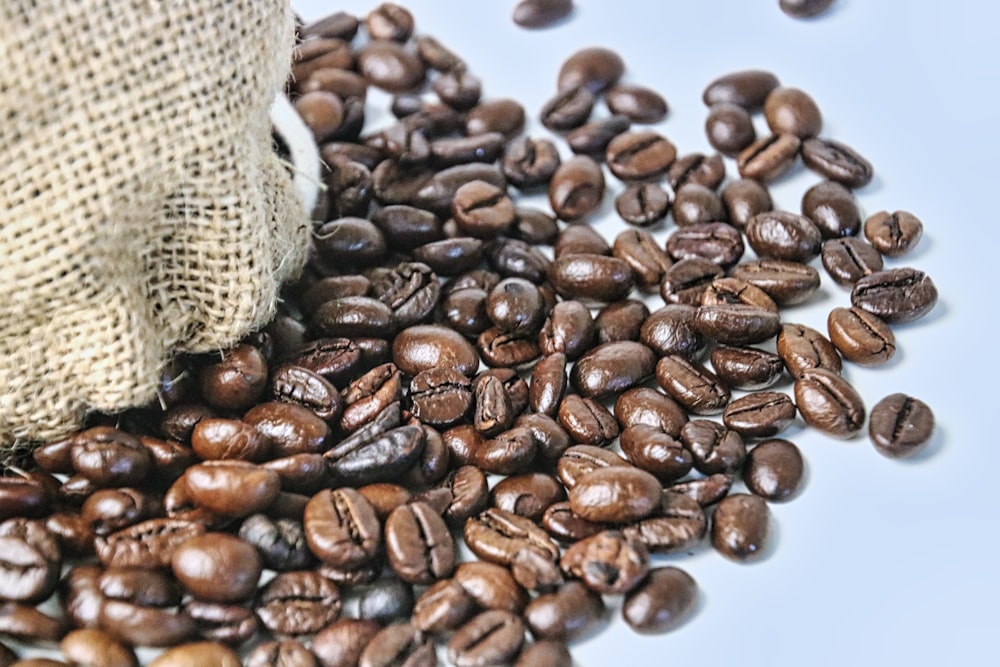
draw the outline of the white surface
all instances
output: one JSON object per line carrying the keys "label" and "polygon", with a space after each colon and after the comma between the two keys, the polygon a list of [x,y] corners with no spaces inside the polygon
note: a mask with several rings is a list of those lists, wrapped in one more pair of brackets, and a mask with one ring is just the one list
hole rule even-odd
{"label": "white surface", "polygon": [[[895,328],[900,351],[888,366],[870,371],[849,365],[846,373],[870,406],[887,393],[903,390],[925,400],[936,413],[940,429],[930,452],[917,461],[897,462],[879,457],[865,436],[845,443],[796,427],[786,434],[802,448],[810,469],[805,489],[791,503],[771,506],[779,532],[774,550],[763,562],[737,566],[709,550],[668,559],[691,572],[701,586],[704,602],[693,620],[667,636],[637,637],[616,616],[605,630],[571,648],[577,663],[588,666],[665,664],[814,665],[928,665],[990,662],[1000,581],[994,568],[997,522],[991,492],[1000,449],[982,419],[996,415],[986,403],[997,374],[992,312],[998,299],[983,283],[997,247],[998,223],[987,199],[996,189],[996,74],[995,19],[984,3],[839,0],[835,11],[809,22],[782,15],[775,0],[660,2],[578,0],[574,16],[556,28],[536,32],[518,28],[509,20],[514,1],[413,0],[404,4],[416,15],[418,32],[431,34],[463,56],[484,83],[485,97],[513,97],[523,102],[531,119],[528,134],[547,134],[535,119],[542,104],[552,93],[559,63],[579,47],[599,45],[617,49],[627,63],[626,79],[661,90],[672,107],[667,120],[657,127],[684,152],[711,150],[702,131],[706,110],[699,97],[706,83],[723,73],[752,67],[773,70],[783,83],[808,90],[825,114],[824,134],[854,146],[876,165],[877,181],[857,194],[864,213],[907,208],[925,221],[925,236],[914,253],[887,266],[912,265],[931,274],[942,300],[925,320]],[[827,311],[850,300],[822,271],[825,298],[784,315],[824,331]],[[802,169],[772,190],[778,206],[797,211],[802,193],[818,178]],[[294,2],[306,20],[340,9],[363,15],[377,2]],[[610,238],[621,228],[609,204],[595,225]],[[662,242],[673,226],[655,232]]]}

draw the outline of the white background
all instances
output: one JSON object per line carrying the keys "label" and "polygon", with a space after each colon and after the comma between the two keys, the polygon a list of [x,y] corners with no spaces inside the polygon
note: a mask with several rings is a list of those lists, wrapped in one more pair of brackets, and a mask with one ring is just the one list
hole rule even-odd
{"label": "white background", "polygon": [[[915,252],[886,266],[911,265],[930,273],[942,300],[927,318],[895,329],[899,349],[895,359],[882,369],[866,370],[850,364],[845,372],[870,406],[886,394],[902,390],[925,400],[936,412],[939,428],[930,450],[917,461],[901,462],[881,458],[865,437],[842,443],[794,426],[786,434],[802,448],[810,471],[803,491],[792,502],[771,506],[777,527],[775,548],[763,561],[742,565],[730,563],[708,549],[668,559],[692,573],[702,589],[702,607],[687,624],[666,636],[638,637],[615,615],[606,628],[571,648],[580,665],[704,664],[709,665],[945,665],[992,661],[1000,578],[995,567],[998,523],[993,488],[1000,444],[985,420],[997,417],[992,398],[997,369],[994,329],[997,296],[986,280],[997,263],[997,136],[995,18],[983,3],[838,0],[835,10],[808,22],[784,16],[774,0],[663,2],[577,0],[575,14],[559,26],[538,32],[517,28],[510,19],[513,1],[410,0],[419,33],[431,34],[463,56],[484,83],[485,98],[512,97],[523,102],[530,118],[529,134],[547,134],[535,119],[543,102],[553,93],[559,64],[576,49],[597,44],[618,50],[627,64],[626,80],[661,90],[672,108],[667,120],[656,127],[684,152],[711,150],[704,136],[701,91],[716,76],[739,69],[762,68],[775,72],[783,83],[809,91],[824,112],[824,135],[849,143],[874,163],[878,178],[857,194],[864,213],[906,208],[924,220],[925,235]],[[831,282],[823,271],[823,297],[783,316],[824,330],[830,307],[848,304],[848,293]],[[777,206],[797,211],[802,193],[819,178],[801,169],[772,188]],[[294,2],[303,18],[314,19],[340,8],[363,16],[376,2]],[[621,229],[609,198],[595,225],[610,238]],[[662,242],[673,225],[655,232]]]}

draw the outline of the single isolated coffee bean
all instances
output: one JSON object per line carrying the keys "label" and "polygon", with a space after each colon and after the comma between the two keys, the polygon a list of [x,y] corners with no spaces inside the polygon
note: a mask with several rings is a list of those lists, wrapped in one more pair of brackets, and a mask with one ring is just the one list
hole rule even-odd
{"label": "single isolated coffee bean", "polygon": [[674,566],[651,569],[645,580],[625,597],[622,607],[622,616],[631,628],[641,634],[660,634],[674,629],[686,621],[694,611],[699,595],[697,584],[688,573]]}
{"label": "single isolated coffee bean", "polygon": [[895,211],[891,213],[884,211],[880,211],[867,218],[864,224],[864,235],[876,250],[883,255],[890,257],[898,257],[910,251],[920,240],[923,230],[923,225],[919,218],[906,211]]}
{"label": "single isolated coffee bean", "polygon": [[874,175],[874,169],[870,162],[851,147],[837,141],[813,137],[803,141],[801,148],[802,162],[810,169],[828,179],[839,182],[850,188],[860,188],[870,183]]}
{"label": "single isolated coffee bean", "polygon": [[618,54],[606,48],[600,47],[587,47],[575,52],[564,61],[560,68],[557,79],[557,89],[561,91],[581,86],[588,88],[595,96],[618,82],[624,72],[624,62]]}
{"label": "single isolated coffee bean", "polygon": [[710,107],[716,104],[725,103],[731,103],[742,107],[751,112],[761,109],[769,93],[780,85],[778,79],[773,73],[763,70],[743,70],[724,75],[714,80],[704,89],[702,97],[704,104]]}
{"label": "single isolated coffee bean", "polygon": [[795,402],[801,415],[807,424],[832,436],[844,439],[854,437],[864,425],[865,415],[865,408],[863,400],[855,389],[841,376],[823,368],[811,368],[803,371],[794,384]]}
{"label": "single isolated coffee bean", "polygon": [[933,412],[923,401],[903,393],[894,393],[883,398],[873,407],[869,423],[869,436],[877,451],[885,457],[897,459],[912,457],[924,449],[932,437],[935,423]]}
{"label": "single isolated coffee bean", "polygon": [[642,519],[654,513],[660,507],[662,492],[661,484],[653,475],[638,468],[621,466],[594,469],[582,476],[569,491],[570,508],[584,519],[604,523],[623,523]]}
{"label": "single isolated coffee bean", "polygon": [[851,304],[877,316],[889,324],[895,324],[913,321],[927,314],[935,306],[938,296],[937,289],[930,277],[921,271],[906,267],[878,271],[858,280],[851,293]]}
{"label": "single isolated coffee bean", "polygon": [[781,439],[771,439],[760,443],[751,449],[743,467],[742,476],[745,483],[751,492],[770,501],[785,501],[795,495],[803,479],[805,464],[799,448],[792,442]]}
{"label": "single isolated coffee bean", "polygon": [[827,323],[831,342],[845,359],[864,366],[878,366],[889,360],[895,353],[895,337],[888,325],[876,316],[862,309],[861,308],[835,308],[829,313]]}
{"label": "single isolated coffee bean", "polygon": [[764,499],[754,495],[738,493],[727,497],[718,504],[713,515],[711,537],[713,547],[724,556],[736,561],[746,561],[761,557],[766,547],[770,530],[770,511]]}
{"label": "single isolated coffee bean", "polygon": [[513,22],[523,28],[547,28],[568,16],[573,11],[573,0],[520,0],[515,7],[513,13]]}

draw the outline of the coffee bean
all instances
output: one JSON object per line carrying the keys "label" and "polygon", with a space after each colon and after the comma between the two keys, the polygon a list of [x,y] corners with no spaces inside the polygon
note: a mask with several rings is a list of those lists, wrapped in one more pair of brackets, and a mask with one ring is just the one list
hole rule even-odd
{"label": "coffee bean", "polygon": [[636,539],[645,544],[651,553],[671,553],[691,549],[703,539],[707,528],[707,520],[704,512],[696,501],[686,496],[665,491],[662,495],[661,505],[653,516],[630,524],[623,529],[626,536]]}
{"label": "coffee bean", "polygon": [[681,478],[692,469],[692,456],[678,440],[654,426],[643,424],[637,424],[624,428],[621,433],[620,445],[623,456],[631,463],[637,467],[656,476],[661,482],[670,482]]}
{"label": "coffee bean", "polygon": [[436,425],[446,425],[460,420],[469,410],[472,404],[473,396],[471,389],[471,381],[464,375],[450,368],[434,368],[419,372],[411,381],[410,390],[411,408],[414,415],[424,423]]}
{"label": "coffee bean", "polygon": [[783,211],[772,211],[758,214],[748,221],[746,229],[747,240],[751,247],[760,257],[774,259],[806,263],[819,254],[822,240],[819,230],[807,217]]}
{"label": "coffee bean", "polygon": [[877,451],[888,458],[908,458],[922,451],[930,440],[933,434],[935,423],[933,412],[923,401],[902,393],[894,393],[883,398],[873,407],[869,423],[869,436]]}
{"label": "coffee bean", "polygon": [[600,623],[604,615],[605,607],[600,595],[588,589],[581,581],[570,581],[554,592],[541,595],[532,600],[524,610],[524,619],[533,636],[538,639],[570,641],[584,635]]}
{"label": "coffee bean", "polygon": [[477,339],[477,349],[484,363],[492,368],[517,368],[531,363],[541,356],[541,350],[534,337],[528,334],[516,334],[503,331],[500,327],[494,326],[481,333]]}
{"label": "coffee bean", "polygon": [[766,546],[770,531],[770,512],[765,501],[761,497],[739,493],[730,495],[719,503],[713,515],[711,534],[712,544],[717,551],[728,558],[737,561],[744,561],[761,557]]}
{"label": "coffee bean", "polygon": [[657,381],[667,394],[691,412],[701,415],[721,413],[730,398],[730,392],[713,373],[703,366],[698,365],[679,355],[673,354],[660,358],[655,371]]}
{"label": "coffee bean", "polygon": [[477,607],[476,600],[466,592],[464,588],[452,578],[434,583],[419,596],[413,609],[412,624],[419,630],[426,633],[445,633],[455,630],[471,618],[476,613]]}
{"label": "coffee bean", "polygon": [[180,544],[195,536],[203,534],[206,530],[203,525],[191,521],[180,519],[158,518],[144,521],[105,537],[97,536],[94,542],[98,558],[105,567],[169,567],[173,553]]}
{"label": "coffee bean", "polygon": [[676,194],[672,210],[675,223],[680,227],[725,220],[726,218],[721,200],[714,190],[695,183],[691,183],[682,187]]}
{"label": "coffee bean", "polygon": [[598,446],[606,445],[615,439],[619,432],[618,424],[613,416],[602,404],[591,398],[584,397],[574,394],[568,394],[560,403],[557,413],[558,421],[576,443]]}
{"label": "coffee bean", "polygon": [[[418,182],[419,188],[409,197],[409,201],[395,202],[406,203],[429,210],[440,216],[446,216],[450,211],[451,203],[458,189],[463,185],[477,179],[500,189],[506,188],[506,180],[502,171],[498,165],[479,163],[469,163],[454,166],[435,172],[424,182]],[[501,130],[484,125],[479,133],[489,133]],[[476,110],[468,112],[470,119]],[[509,111],[501,108],[501,114]]]}
{"label": "coffee bean", "polygon": [[0,560],[0,585],[3,599],[17,602],[34,603],[41,602],[55,590],[62,561],[58,543],[42,522],[23,518],[12,518],[0,524],[0,551],[4,555]]}
{"label": "coffee bean", "polygon": [[[557,222],[552,215],[536,208],[524,206],[516,206],[517,219],[514,226],[510,232],[512,236],[525,242],[543,245],[550,245],[559,233]],[[513,184],[518,185],[511,180]]]}
{"label": "coffee bean", "polygon": [[480,470],[470,465],[461,465],[439,482],[437,486],[418,495],[413,499],[426,502],[442,515],[449,524],[460,525],[468,518],[482,511],[487,505],[489,491],[485,474]]}
{"label": "coffee bean", "polygon": [[573,0],[520,0],[515,6],[513,13],[513,21],[518,25],[525,28],[545,28],[553,25],[570,14],[573,9]]}
{"label": "coffee bean", "polygon": [[560,480],[567,489],[572,489],[583,476],[596,469],[614,466],[629,466],[628,462],[619,455],[607,449],[591,445],[575,445],[566,449],[557,461],[557,473]]}
{"label": "coffee bean", "polygon": [[[74,664],[95,665],[101,665],[105,667],[134,667],[138,665],[138,659],[132,650],[115,640],[111,635],[98,629],[83,628],[69,631],[59,643],[59,648],[64,658]],[[5,664],[14,664],[12,660]]]}
{"label": "coffee bean", "polygon": [[738,229],[744,229],[748,221],[756,214],[769,211],[773,209],[772,199],[766,187],[756,180],[742,178],[730,182],[723,189],[721,195],[727,220]]}
{"label": "coffee bean", "polygon": [[921,271],[904,267],[875,272],[859,280],[855,285],[851,294],[851,304],[879,317],[889,324],[904,323],[919,319],[932,309],[937,301],[938,295],[936,287],[930,277]]}
{"label": "coffee bean", "polygon": [[463,531],[466,544],[480,559],[503,565],[510,565],[521,550],[528,549],[535,550],[553,563],[559,556],[559,550],[543,530],[531,520],[498,508],[490,508],[466,522]]}
{"label": "coffee bean", "polygon": [[124,487],[117,489],[102,489],[96,491],[86,499],[80,509],[80,516],[94,535],[106,535],[147,519],[162,515],[163,507],[160,500],[133,488]]}
{"label": "coffee bean", "polygon": [[641,343],[630,341],[620,341],[600,345],[592,349],[577,360],[570,374],[570,381],[574,389],[584,397],[599,398],[624,391],[650,377],[655,367],[656,357],[652,350]]}
{"label": "coffee bean", "polygon": [[537,332],[544,320],[545,312],[541,294],[534,284],[522,278],[506,278],[490,291],[486,305],[486,312],[491,321],[507,333],[518,334],[528,334]]}
{"label": "coffee bean", "polygon": [[724,275],[724,271],[721,266],[700,256],[683,259],[675,263],[664,272],[663,280],[660,286],[661,297],[669,304],[676,304],[697,305],[701,303],[703,293],[712,281]]}
{"label": "coffee bean", "polygon": [[80,432],[75,435],[69,452],[72,469],[97,487],[135,486],[141,484],[153,467],[152,455],[135,437],[121,430],[109,427],[98,426]]}
{"label": "coffee bean", "polygon": [[540,119],[543,125],[552,131],[563,131],[572,129],[581,125],[588,120],[593,109],[595,101],[594,94],[587,88],[582,86],[563,90],[543,104],[540,113]]}
{"label": "coffee bean", "polygon": [[262,564],[256,549],[250,544],[236,537],[223,533],[207,533],[187,540],[174,550],[171,560],[172,572],[187,590],[196,597],[205,601],[226,603],[244,601],[255,592],[262,569]]}
{"label": "coffee bean", "polygon": [[536,412],[551,416],[555,415],[559,405],[565,394],[567,382],[567,377],[566,373],[567,363],[566,355],[560,352],[543,357],[535,366],[532,372],[530,384],[529,403],[532,409]]}
{"label": "coffee bean", "polygon": [[576,155],[561,163],[554,172],[549,182],[548,194],[550,206],[558,218],[565,221],[575,221],[584,218],[595,211],[600,205],[604,195],[605,183],[602,169],[594,159],[584,155]]}
{"label": "coffee bean", "polygon": [[327,68],[344,69],[351,69],[353,64],[353,55],[348,42],[339,37],[323,37],[302,42],[295,47],[292,54],[293,70],[293,80],[300,81],[307,79],[313,73],[318,70]]}
{"label": "coffee bean", "polygon": [[857,203],[851,191],[836,181],[823,181],[808,189],[803,197],[801,207],[803,214],[815,224],[825,239],[856,235],[861,227],[860,214]]}
{"label": "coffee bean", "polygon": [[0,521],[15,517],[28,518],[41,518],[49,515],[56,494],[42,483],[41,478],[22,476],[0,477]]}
{"label": "coffee bean", "polygon": [[841,183],[850,188],[860,188],[870,183],[874,175],[874,169],[870,162],[851,147],[837,141],[813,137],[802,142],[801,152],[803,163],[810,169],[824,177]]}
{"label": "coffee bean", "polygon": [[702,305],[695,311],[694,326],[705,337],[723,344],[746,345],[762,342],[776,335],[781,325],[778,313],[753,305],[728,303],[717,305]]}
{"label": "coffee bean", "polygon": [[[106,599],[99,609],[98,625],[121,642],[132,645],[155,647],[163,647],[176,646],[196,636],[196,628],[192,619],[182,612],[176,613],[167,609],[141,605],[126,601]],[[221,662],[210,662],[206,664],[226,664]],[[193,664],[187,661],[177,664]]]}
{"label": "coffee bean", "polygon": [[589,309],[577,300],[567,300],[557,303],[544,323],[539,335],[539,346],[543,354],[564,353],[568,360],[574,360],[592,346],[595,335],[595,325]]}
{"label": "coffee bean", "polygon": [[388,667],[396,665],[403,667],[431,667],[438,664],[432,641],[408,623],[389,625],[376,633],[363,650],[357,664],[361,667]]}
{"label": "coffee bean", "polygon": [[895,211],[891,213],[883,210],[868,217],[864,224],[864,232],[865,236],[875,249],[883,255],[890,257],[898,257],[910,251],[920,240],[923,230],[923,225],[919,218],[906,211]]}
{"label": "coffee bean", "polygon": [[691,224],[678,229],[667,238],[666,250],[672,259],[678,262],[685,259],[702,258],[726,268],[737,263],[744,253],[744,245],[740,231],[727,223],[719,222]]}
{"label": "coffee bean", "polygon": [[467,235],[480,238],[491,238],[507,231],[514,222],[515,214],[513,203],[501,188],[486,182],[474,180],[460,186],[457,190],[451,204],[451,211],[460,230]]}
{"label": "coffee bean", "polygon": [[821,248],[821,257],[824,268],[835,282],[841,285],[852,285],[862,278],[883,268],[883,262],[882,255],[868,243],[862,239],[854,237],[831,239],[824,242]]}
{"label": "coffee bean", "polygon": [[634,387],[621,393],[616,400],[614,406],[614,415],[623,429],[641,424],[653,427],[671,436],[678,436],[687,420],[686,412],[673,399],[654,389],[645,387]]}
{"label": "coffee bean", "polygon": [[406,42],[412,34],[414,29],[414,19],[412,14],[406,9],[394,3],[386,2],[377,6],[366,15],[364,22],[370,37],[376,40],[391,40],[399,42]]}
{"label": "coffee bean", "polygon": [[819,287],[821,281],[817,270],[806,264],[774,259],[764,259],[739,264],[731,269],[730,275],[757,286],[765,292],[780,306],[798,304],[808,299]]}
{"label": "coffee bean", "polygon": [[829,9],[833,4],[833,0],[779,0],[779,6],[785,14],[794,18],[810,18],[821,14]]}
{"label": "coffee bean", "polygon": [[421,502],[415,502],[398,507],[389,514],[385,524],[385,544],[389,563],[395,573],[405,582],[418,584],[428,584],[450,575],[455,567],[456,554],[454,542],[443,519],[426,504]]}
{"label": "coffee bean", "polygon": [[507,663],[517,655],[524,641],[525,626],[523,621],[517,616],[506,610],[487,610],[475,616],[457,630],[448,641],[447,650],[450,663],[459,667],[477,667],[488,665]]}
{"label": "coffee bean", "polygon": [[275,501],[281,488],[280,477],[273,471],[249,462],[230,460],[218,460],[199,463],[187,469],[179,481],[186,490],[194,504],[210,512],[231,517],[243,517],[266,509]]}
{"label": "coffee bean", "polygon": [[529,430],[535,443],[537,452],[545,461],[552,462],[559,458],[572,444],[569,435],[557,421],[550,416],[539,413],[526,413],[517,419],[515,425]]}
{"label": "coffee bean", "polygon": [[514,239],[496,239],[487,246],[486,252],[488,263],[504,277],[520,277],[531,281],[536,284],[542,283],[546,278],[550,263],[548,259],[535,248],[522,241]]}
{"label": "coffee bean", "polygon": [[498,482],[490,492],[490,505],[539,522],[548,507],[566,499],[566,493],[560,482],[553,476],[542,473],[527,473],[508,477]]}
{"label": "coffee bean", "polygon": [[384,521],[390,513],[398,507],[410,503],[413,499],[413,494],[403,486],[394,483],[382,482],[363,486],[357,489],[372,506],[380,521]]}
{"label": "coffee bean", "polygon": [[778,307],[767,293],[753,285],[737,278],[727,277],[729,278],[719,278],[711,282],[702,296],[701,305],[705,306],[731,304],[740,304],[754,306],[769,311],[777,313]]}
{"label": "coffee bean", "polygon": [[633,630],[642,634],[657,634],[667,632],[674,629],[685,621],[694,611],[699,595],[697,584],[689,574],[679,568],[668,566],[651,570],[647,578],[635,589],[627,595],[622,606],[622,616]]}
{"label": "coffee bean", "polygon": [[373,557],[381,545],[381,527],[373,507],[359,492],[349,488],[321,491],[312,497],[305,509],[303,520],[306,538],[310,550],[321,560],[335,566],[349,569],[360,566]]}
{"label": "coffee bean", "polygon": [[608,49],[601,47],[590,47],[581,49],[570,56],[561,64],[557,80],[557,87],[559,91],[582,86],[588,88],[592,93],[597,94],[615,84],[624,72],[624,63],[618,54]]}
{"label": "coffee bean", "polygon": [[850,438],[857,434],[864,424],[865,414],[864,402],[855,389],[842,377],[828,370],[821,368],[804,369],[794,384],[795,402],[801,415],[807,424],[832,436],[840,438]]}
{"label": "coffee bean", "polygon": [[611,248],[603,236],[592,227],[585,224],[572,224],[560,231],[553,246],[553,255],[555,259],[572,254],[611,255]]}
{"label": "coffee bean", "polygon": [[572,152],[579,156],[589,156],[595,159],[602,159],[610,141],[615,137],[629,129],[631,125],[631,121],[626,115],[616,114],[611,116],[586,123],[570,131],[566,136],[566,141]]}
{"label": "coffee bean", "polygon": [[628,299],[611,303],[602,308],[594,319],[598,344],[619,341],[634,341],[639,339],[641,327],[649,315],[649,310],[643,302],[635,299]]}
{"label": "coffee bean", "polygon": [[725,177],[725,165],[720,154],[708,156],[701,153],[690,153],[679,157],[669,166],[667,173],[667,180],[675,193],[688,184],[698,184],[715,190]]}
{"label": "coffee bean", "polygon": [[319,660],[322,667],[348,667],[357,665],[364,648],[380,629],[380,625],[374,621],[344,617],[327,626],[318,632],[313,639],[311,646],[312,651]]}
{"label": "coffee bean", "polygon": [[668,111],[667,101],[657,92],[647,87],[634,84],[619,83],[606,90],[604,94],[605,103],[612,114],[622,114],[637,123],[656,123],[664,119]]}
{"label": "coffee bean", "polygon": [[464,137],[445,137],[436,139],[429,144],[431,160],[437,165],[445,167],[474,162],[492,163],[501,155],[505,148],[504,136],[498,132],[494,132]]}
{"label": "coffee bean", "polygon": [[633,589],[645,577],[649,570],[649,557],[648,550],[642,542],[626,537],[621,531],[607,530],[575,543],[566,550],[560,561],[560,567],[568,574],[578,578],[593,591],[603,594],[623,594]]}
{"label": "coffee bean", "polygon": [[370,84],[392,93],[400,93],[413,89],[423,81],[425,74],[424,66],[416,54],[403,47],[400,43],[394,41],[375,39],[356,51],[358,72],[367,79]]}
{"label": "coffee bean", "polygon": [[764,115],[771,130],[776,134],[783,133],[791,134],[803,139],[818,135],[822,128],[822,116],[820,110],[811,96],[799,89],[791,87],[779,87],[772,90],[767,96],[764,103]]}
{"label": "coffee bean", "polygon": [[463,335],[476,337],[492,325],[486,313],[486,301],[488,294],[483,290],[476,288],[466,288],[449,293],[443,298],[440,309],[442,322]]}
{"label": "coffee bean", "polygon": [[798,379],[805,370],[813,368],[823,368],[839,374],[842,364],[837,350],[829,340],[819,332],[805,325],[788,323],[783,325],[777,339],[777,352],[793,377]]}
{"label": "coffee bean", "polygon": [[651,313],[641,327],[639,340],[652,349],[660,356],[675,354],[691,359],[696,359],[704,352],[706,345],[704,337],[694,326],[695,308],[691,305],[675,303],[670,303]]}
{"label": "coffee bean", "polygon": [[334,265],[343,264],[360,267],[369,266],[379,261],[386,254],[386,243],[384,235],[378,227],[370,221],[357,217],[344,217],[324,224],[316,232],[316,248],[322,259]]}
{"label": "coffee bean", "polygon": [[433,271],[427,265],[417,262],[403,262],[390,269],[376,269],[371,272],[371,294],[392,310],[393,320],[397,327],[404,328],[428,320],[433,312],[440,298],[440,286]]}
{"label": "coffee bean", "polygon": [[743,149],[737,156],[737,167],[741,177],[766,182],[773,181],[790,169],[799,153],[802,141],[794,134],[777,133],[769,136],[758,138]]}
{"label": "coffee bean", "polygon": [[369,297],[345,297],[324,302],[315,312],[311,321],[311,328],[320,336],[339,336],[352,337],[369,336],[384,337],[392,334],[397,328],[396,320],[391,309],[379,300]]}
{"label": "coffee bean", "polygon": [[484,609],[500,609],[520,614],[525,608],[529,600],[527,592],[516,582],[508,568],[491,562],[475,561],[466,561],[459,565],[454,574],[453,581],[460,585],[467,595],[473,598],[475,604]]}
{"label": "coffee bean", "polygon": [[255,611],[263,626],[275,634],[295,636],[315,633],[336,620],[340,613],[342,602],[338,587],[329,579],[315,571],[303,570],[278,574],[261,589],[255,603]]}
{"label": "coffee bean", "polygon": [[[385,363],[377,366],[355,379],[344,390],[343,397],[347,405],[340,420],[340,426],[344,431],[353,432],[371,423],[381,414],[402,399],[402,384],[401,373],[393,363]],[[415,399],[411,382],[411,400]],[[434,376],[439,380],[441,376]]]}
{"label": "coffee bean", "polygon": [[455,110],[464,111],[475,107],[480,101],[482,90],[482,83],[480,79],[471,73],[464,66],[459,65],[446,72],[442,73],[433,80],[432,88],[440,100]]}
{"label": "coffee bean", "polygon": [[392,345],[394,363],[405,373],[414,376],[421,371],[436,367],[451,367],[468,376],[472,375],[478,370],[479,362],[478,355],[472,345],[451,329],[436,325],[416,325],[398,332]]}
{"label": "coffee bean", "polygon": [[361,364],[361,351],[357,344],[346,338],[320,338],[314,340],[295,351],[292,356],[291,363],[314,372],[327,379],[336,386],[341,387],[347,384],[356,374]]}
{"label": "coffee bean", "polygon": [[503,172],[509,182],[517,188],[526,189],[548,184],[561,164],[561,159],[555,144],[547,139],[521,136],[511,139],[504,148],[501,164]]}
{"label": "coffee bean", "polygon": [[[235,458],[255,461],[267,454],[272,458],[320,452],[329,446],[331,431],[326,422],[307,408],[295,404],[279,402],[262,402],[243,415],[243,421],[260,435],[256,438],[239,427],[224,448],[232,453],[237,449],[246,453]],[[196,428],[192,438],[192,448],[204,458],[216,458],[200,454],[195,446],[196,435],[203,434],[207,424],[211,424],[215,420],[203,420]],[[217,438],[229,431],[228,427],[222,429],[223,433],[215,433]],[[264,445],[256,443],[258,439],[264,441]],[[260,453],[253,453],[256,448],[260,448]],[[220,420],[225,426],[226,420]]]}
{"label": "coffee bean", "polygon": [[604,523],[620,523],[642,519],[654,513],[660,505],[662,488],[658,480],[651,474],[640,469],[624,466],[613,466],[596,469],[583,475],[569,491],[568,495],[571,508],[578,515],[589,520]]}
{"label": "coffee bean", "polygon": [[194,642],[171,648],[165,651],[150,663],[150,667],[238,667],[242,664],[238,655],[231,649],[216,642]]}
{"label": "coffee bean", "polygon": [[722,102],[711,106],[705,122],[705,129],[708,140],[712,147],[727,156],[734,157],[755,140],[756,135],[750,114],[744,107],[730,102]]}
{"label": "coffee bean", "polygon": [[309,24],[299,27],[298,32],[301,37],[322,37],[349,40],[353,39],[358,29],[360,22],[358,18],[346,12],[337,11]]}
{"label": "coffee bean", "polygon": [[252,610],[239,604],[226,604],[207,602],[192,599],[185,602],[182,606],[183,613],[191,618],[198,627],[197,634],[203,639],[220,642],[232,646],[240,645],[253,637],[258,630],[257,618]]}
{"label": "coffee bean", "polygon": [[245,519],[239,528],[238,537],[256,548],[264,567],[277,571],[304,569],[313,563],[313,557],[308,547],[302,522],[298,520],[278,518],[274,519],[264,514],[254,514]]}
{"label": "coffee bean", "polygon": [[779,380],[785,368],[781,357],[765,350],[751,347],[717,346],[711,351],[710,358],[714,373],[727,385],[735,389],[748,390],[755,390],[767,388]]}
{"label": "coffee bean", "polygon": [[670,198],[668,193],[659,185],[655,183],[631,183],[620,193],[616,196],[614,201],[615,209],[620,217],[627,223],[638,227],[653,227],[665,218],[670,209]]}
{"label": "coffee bean", "polygon": [[895,353],[895,337],[888,325],[876,316],[859,308],[834,308],[829,314],[827,323],[831,342],[845,359],[864,366],[878,366],[889,360]]}
{"label": "coffee bean", "polygon": [[780,85],[776,76],[770,72],[762,70],[743,70],[724,75],[711,82],[704,90],[702,97],[704,103],[709,107],[721,103],[732,103],[743,107],[749,111],[754,111],[761,108],[769,93]]}
{"label": "coffee bean", "polygon": [[568,650],[563,643],[551,640],[542,640],[531,643],[524,647],[517,660],[513,667],[572,667],[572,659]]}
{"label": "coffee bean", "polygon": [[787,428],[795,418],[796,409],[788,395],[780,392],[760,391],[734,400],[727,405],[723,415],[723,422],[729,428],[747,437],[772,437]]}
{"label": "coffee bean", "polygon": [[798,448],[792,442],[781,439],[771,439],[760,443],[751,450],[744,465],[742,476],[744,481],[751,492],[770,501],[783,501],[791,498],[797,491],[802,481],[804,473],[804,461]]}
{"label": "coffee bean", "polygon": [[554,538],[562,542],[573,543],[604,530],[605,526],[599,523],[589,521],[580,517],[572,511],[568,501],[564,501],[553,504],[546,509],[541,519],[542,526]]}
{"label": "coffee bean", "polygon": [[280,667],[318,667],[317,657],[314,652],[305,646],[302,642],[292,639],[284,639],[265,642],[257,645],[245,655],[244,667],[266,667],[274,665]]}
{"label": "coffee bean", "polygon": [[617,135],[609,143],[606,150],[605,160],[612,173],[622,181],[636,181],[649,180],[663,175],[677,156],[677,151],[672,142],[656,132],[647,130],[627,131]]}
{"label": "coffee bean", "polygon": [[717,473],[707,477],[674,483],[665,489],[675,495],[681,495],[695,501],[699,505],[703,507],[714,504],[726,496],[730,490],[733,480],[733,476],[725,473]]}

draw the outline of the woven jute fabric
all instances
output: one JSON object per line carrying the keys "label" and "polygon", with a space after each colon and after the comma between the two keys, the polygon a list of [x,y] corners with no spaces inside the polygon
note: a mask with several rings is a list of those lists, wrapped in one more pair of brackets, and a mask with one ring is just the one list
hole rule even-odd
{"label": "woven jute fabric", "polygon": [[308,245],[309,220],[273,147],[268,109],[289,72],[295,21],[287,0],[5,0],[0,3],[0,443],[0,455],[76,428],[90,411],[116,411],[154,400],[159,373],[172,353],[210,351],[228,346],[273,316],[280,284],[300,270]]}

